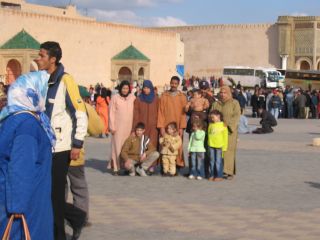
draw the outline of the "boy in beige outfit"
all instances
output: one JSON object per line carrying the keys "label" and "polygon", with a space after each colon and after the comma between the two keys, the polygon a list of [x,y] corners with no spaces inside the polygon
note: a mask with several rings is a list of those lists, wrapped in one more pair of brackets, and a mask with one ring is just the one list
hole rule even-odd
{"label": "boy in beige outfit", "polygon": [[165,176],[174,176],[176,173],[176,160],[178,155],[178,151],[182,144],[182,142],[181,138],[178,133],[177,123],[173,122],[169,123],[166,129],[166,134],[162,137],[160,138],[161,152],[162,156],[163,174]]}

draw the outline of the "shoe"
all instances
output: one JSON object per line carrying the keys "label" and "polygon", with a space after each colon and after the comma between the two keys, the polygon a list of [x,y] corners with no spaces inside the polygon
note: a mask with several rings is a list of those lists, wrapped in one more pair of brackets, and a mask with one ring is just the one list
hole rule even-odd
{"label": "shoe", "polygon": [[82,226],[81,228],[77,228],[73,229],[73,234],[71,240],[78,240],[80,237],[82,229]]}
{"label": "shoe", "polygon": [[136,172],[142,177],[146,177],[147,175],[145,171],[142,167],[138,166],[136,168]]}
{"label": "shoe", "polygon": [[223,178],[215,178],[214,181],[216,182],[223,181]]}
{"label": "shoe", "polygon": [[136,171],[133,166],[129,171],[129,175],[130,177],[134,177],[136,175]]}
{"label": "shoe", "polygon": [[100,138],[104,138],[102,139],[106,138],[106,135],[105,134],[100,134]]}
{"label": "shoe", "polygon": [[197,180],[201,180],[204,179],[200,176],[197,176],[196,178]]}
{"label": "shoe", "polygon": [[214,181],[214,177],[211,177],[207,180],[211,181]]}
{"label": "shoe", "polygon": [[90,221],[86,221],[84,225],[84,227],[91,227],[93,225]]}
{"label": "shoe", "polygon": [[232,175],[227,175],[226,179],[229,180],[233,180],[234,176]]}
{"label": "shoe", "polygon": [[154,173],[154,171],[147,170],[146,173],[148,176],[152,176]]}
{"label": "shoe", "polygon": [[190,176],[187,178],[191,179],[195,179],[196,178],[192,175],[188,175]]}
{"label": "shoe", "polygon": [[119,174],[120,176],[119,171],[113,171],[112,174],[114,176],[119,176]]}

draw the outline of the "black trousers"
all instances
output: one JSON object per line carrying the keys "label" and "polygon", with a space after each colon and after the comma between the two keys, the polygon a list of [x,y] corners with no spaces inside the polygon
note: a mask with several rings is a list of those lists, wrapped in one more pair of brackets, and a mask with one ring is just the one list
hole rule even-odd
{"label": "black trousers", "polygon": [[70,162],[70,151],[64,151],[62,152],[54,153],[52,163],[52,200],[54,220],[54,240],[66,240],[65,228],[64,224],[66,204],[65,197],[65,187],[67,179],[66,178]]}

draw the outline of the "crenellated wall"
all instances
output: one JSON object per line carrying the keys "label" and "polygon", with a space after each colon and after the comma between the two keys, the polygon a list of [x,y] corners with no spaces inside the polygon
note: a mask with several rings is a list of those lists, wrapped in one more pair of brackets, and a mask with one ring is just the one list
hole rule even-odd
{"label": "crenellated wall", "polygon": [[222,73],[223,66],[250,66],[254,67],[258,66],[265,67],[280,67],[280,58],[278,52],[278,30],[275,24],[224,24],[220,25],[189,26],[183,27],[162,28],[160,29],[179,33],[184,44],[185,48],[185,71],[188,76],[194,75],[200,77],[213,75],[220,76]]}
{"label": "crenellated wall", "polygon": [[[154,29],[149,29],[141,28],[129,25],[98,22],[86,19],[72,18],[72,17],[43,14],[6,9],[0,9],[0,46],[23,29],[40,42],[51,40],[59,42],[63,50],[63,56],[62,61],[66,68],[66,71],[72,74],[80,84],[88,85],[100,82],[107,86],[111,86],[111,58],[127,47],[132,44],[144,54],[151,59],[150,70],[150,79],[157,85],[163,85],[168,82],[171,76],[176,74],[176,66],[178,53],[177,42],[177,34],[172,32],[166,32]],[[4,74],[5,70],[5,66],[1,66],[0,74]]]}

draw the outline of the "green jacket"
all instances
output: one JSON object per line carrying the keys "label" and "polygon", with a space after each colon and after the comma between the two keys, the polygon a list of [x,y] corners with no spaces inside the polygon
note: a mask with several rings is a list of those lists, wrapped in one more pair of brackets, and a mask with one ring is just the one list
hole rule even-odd
{"label": "green jacket", "polygon": [[205,131],[201,130],[196,130],[198,131],[192,132],[189,142],[188,151],[191,152],[206,152],[206,150],[204,146],[205,136]]}
{"label": "green jacket", "polygon": [[226,151],[227,150],[228,142],[228,130],[226,126],[225,126],[223,122],[219,122],[215,123],[210,123],[208,129],[208,146],[214,148],[222,148],[222,151]]}

